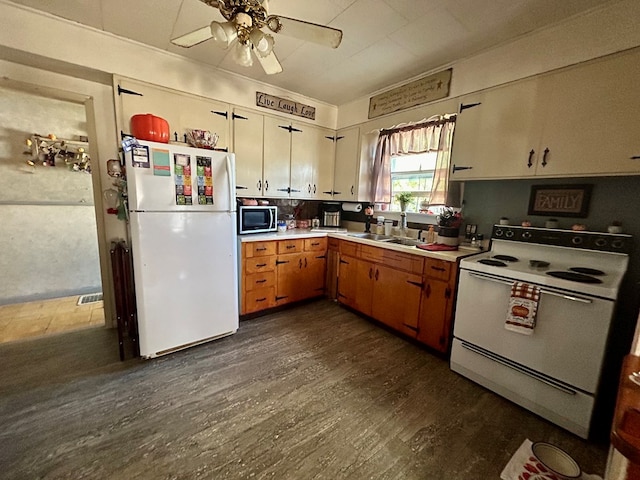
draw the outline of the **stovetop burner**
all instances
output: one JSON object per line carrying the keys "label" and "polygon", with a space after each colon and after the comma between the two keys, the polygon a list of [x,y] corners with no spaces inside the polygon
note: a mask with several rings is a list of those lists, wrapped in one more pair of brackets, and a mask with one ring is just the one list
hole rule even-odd
{"label": "stovetop burner", "polygon": [[498,254],[499,255],[494,255],[493,258],[497,260],[509,262],[517,262],[518,260],[519,259],[513,256]]}
{"label": "stovetop burner", "polygon": [[585,283],[598,284],[603,282],[598,278],[588,275],[572,271],[549,271],[551,272],[546,272],[546,274],[554,277],[577,282],[581,283]]}
{"label": "stovetop burner", "polygon": [[605,275],[603,271],[591,268],[585,267],[572,267],[568,270],[582,274],[594,276],[598,276]]}
{"label": "stovetop burner", "polygon": [[484,258],[486,259],[482,259],[478,260],[478,263],[482,263],[482,264],[494,266],[499,267],[505,267],[508,265],[507,264],[501,261],[488,258]]}

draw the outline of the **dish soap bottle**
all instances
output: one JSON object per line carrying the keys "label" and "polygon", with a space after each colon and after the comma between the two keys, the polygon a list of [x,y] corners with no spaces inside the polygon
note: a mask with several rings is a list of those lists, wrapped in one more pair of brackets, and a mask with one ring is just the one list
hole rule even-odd
{"label": "dish soap bottle", "polygon": [[433,225],[429,225],[429,228],[426,234],[426,238],[425,239],[427,243],[435,243],[436,239],[436,233]]}

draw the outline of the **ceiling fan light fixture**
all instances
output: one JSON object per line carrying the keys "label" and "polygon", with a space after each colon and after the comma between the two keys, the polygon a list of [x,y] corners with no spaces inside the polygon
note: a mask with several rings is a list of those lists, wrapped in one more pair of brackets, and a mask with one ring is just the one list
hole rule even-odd
{"label": "ceiling fan light fixture", "polygon": [[213,40],[219,46],[226,49],[231,45],[238,35],[236,27],[232,22],[226,22],[222,23],[215,21],[212,22],[210,27]]}
{"label": "ceiling fan light fixture", "polygon": [[247,43],[238,42],[236,46],[233,51],[233,55],[232,56],[235,62],[240,65],[245,67],[249,67],[253,65],[253,60],[251,54],[251,46]]}
{"label": "ceiling fan light fixture", "polygon": [[253,29],[249,35],[252,44],[256,52],[259,56],[264,57],[268,56],[272,52],[274,45],[274,40],[273,36],[265,33],[258,29]]}

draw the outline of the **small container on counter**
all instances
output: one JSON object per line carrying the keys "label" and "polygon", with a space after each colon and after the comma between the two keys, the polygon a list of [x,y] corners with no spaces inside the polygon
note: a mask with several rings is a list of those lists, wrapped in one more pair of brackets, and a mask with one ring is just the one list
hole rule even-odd
{"label": "small container on counter", "polygon": [[376,233],[380,235],[384,234],[384,222],[385,220],[383,216],[378,216],[377,219],[376,229]]}
{"label": "small container on counter", "polygon": [[296,221],[293,216],[294,215],[287,215],[285,219],[286,225],[287,230],[294,229],[296,228]]}
{"label": "small container on counter", "polygon": [[285,220],[279,220],[277,224],[277,228],[278,232],[283,233],[287,231],[287,224]]}
{"label": "small container on counter", "polygon": [[302,219],[300,220],[296,220],[296,228],[302,229],[306,229],[309,228],[310,224],[310,221],[307,219]]}
{"label": "small container on counter", "polygon": [[313,219],[312,220],[312,228],[319,228],[320,226],[320,221],[317,217]]}
{"label": "small container on counter", "polygon": [[393,220],[388,219],[384,221],[384,235],[391,236],[392,234],[393,224]]}

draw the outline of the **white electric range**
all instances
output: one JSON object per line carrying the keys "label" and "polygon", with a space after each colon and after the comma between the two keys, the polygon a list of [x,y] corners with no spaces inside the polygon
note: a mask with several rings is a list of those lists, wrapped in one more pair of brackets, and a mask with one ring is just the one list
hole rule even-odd
{"label": "white electric range", "polygon": [[[628,235],[495,225],[493,229],[490,249],[486,252],[461,260],[451,360],[451,369],[584,438],[588,437],[608,336],[621,282],[627,268],[632,238]],[[505,323],[514,282],[523,282],[540,290],[535,325],[531,336],[505,329]]]}

